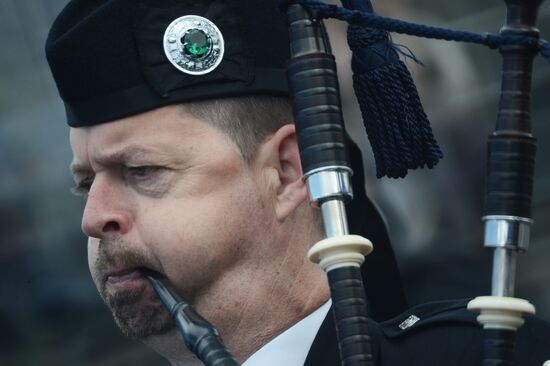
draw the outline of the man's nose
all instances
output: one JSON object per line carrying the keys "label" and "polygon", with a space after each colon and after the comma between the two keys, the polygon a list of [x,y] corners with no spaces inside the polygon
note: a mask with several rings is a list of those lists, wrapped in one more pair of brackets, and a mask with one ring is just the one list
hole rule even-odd
{"label": "man's nose", "polygon": [[90,189],[83,214],[82,223],[82,231],[88,236],[103,239],[114,234],[124,235],[129,232],[131,224],[130,215],[122,199],[122,197],[118,196],[114,185],[101,179],[96,177]]}

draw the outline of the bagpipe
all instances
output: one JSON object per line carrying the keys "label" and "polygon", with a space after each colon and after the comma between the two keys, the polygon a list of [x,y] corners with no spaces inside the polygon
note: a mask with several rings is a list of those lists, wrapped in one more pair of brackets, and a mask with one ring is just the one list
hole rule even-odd
{"label": "bagpipe", "polygon": [[[354,196],[351,181],[353,166],[350,161],[340,99],[336,64],[322,18],[336,18],[349,22],[348,42],[353,53],[354,86],[376,162],[377,177],[403,178],[409,169],[435,166],[443,155],[436,142],[412,79],[399,55],[417,59],[393,44],[387,32],[397,32],[424,37],[482,44],[499,50],[503,58],[501,93],[496,128],[488,138],[488,148],[484,213],[482,218],[485,226],[484,246],[494,250],[491,296],[481,296],[469,302],[468,309],[479,314],[477,319],[484,331],[483,366],[514,365],[516,333],[523,323],[523,315],[535,314],[535,307],[527,301],[514,297],[516,265],[519,253],[527,251],[532,223],[531,206],[536,148],[536,139],[532,136],[530,116],[530,95],[533,59],[539,52],[550,61],[550,45],[539,38],[536,22],[538,9],[543,0],[505,0],[507,11],[506,21],[499,34],[465,32],[405,22],[376,15],[369,0],[342,0],[343,8],[314,0],[281,1],[281,8],[288,16],[291,56],[287,69],[303,170],[311,204],[321,210],[327,238],[311,247],[309,257],[326,271],[330,287],[341,362],[343,366],[375,365],[368,322],[370,304],[365,294],[361,269],[365,258],[373,249],[373,244],[364,236],[350,234],[345,206]],[[149,279],[178,325],[186,344],[206,365],[233,366],[238,364],[223,345],[216,329],[174,293],[164,280],[150,274]]]}

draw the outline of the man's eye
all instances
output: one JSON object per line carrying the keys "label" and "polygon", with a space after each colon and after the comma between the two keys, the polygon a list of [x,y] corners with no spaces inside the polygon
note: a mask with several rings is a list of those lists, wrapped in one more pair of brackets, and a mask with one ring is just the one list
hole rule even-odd
{"label": "man's eye", "polygon": [[141,166],[127,166],[122,169],[122,178],[125,184],[129,185],[141,193],[154,197],[159,197],[169,189],[173,171],[169,168],[165,166],[151,165],[145,165]]}
{"label": "man's eye", "polygon": [[157,166],[138,166],[136,167],[127,167],[126,170],[128,174],[129,177],[137,179],[144,179],[149,177],[160,170],[161,168]]}

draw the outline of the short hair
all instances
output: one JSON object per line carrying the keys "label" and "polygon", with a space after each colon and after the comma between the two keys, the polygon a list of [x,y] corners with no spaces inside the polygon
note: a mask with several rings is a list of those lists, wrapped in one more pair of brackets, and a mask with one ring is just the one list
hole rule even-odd
{"label": "short hair", "polygon": [[223,132],[236,144],[247,163],[251,161],[257,148],[269,134],[273,133],[286,124],[293,123],[292,105],[289,98],[272,96],[255,95],[257,96],[243,96],[187,102],[182,104],[183,110],[196,118],[206,121]]}

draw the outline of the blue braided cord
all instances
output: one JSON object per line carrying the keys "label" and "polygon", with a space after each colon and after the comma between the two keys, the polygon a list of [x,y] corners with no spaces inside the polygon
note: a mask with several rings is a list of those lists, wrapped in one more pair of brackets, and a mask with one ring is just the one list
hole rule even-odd
{"label": "blue braided cord", "polygon": [[310,9],[318,11],[319,18],[334,18],[342,20],[352,24],[357,24],[372,28],[426,38],[481,44],[493,48],[498,48],[505,45],[522,45],[531,46],[537,49],[546,60],[550,62],[550,45],[547,41],[532,37],[513,35],[506,35],[490,33],[478,33],[451,29],[409,22],[377,15],[373,13],[363,12],[356,10],[351,10],[334,5],[329,5],[317,0],[281,0],[280,5],[282,9],[286,9],[291,3],[298,3]]}

